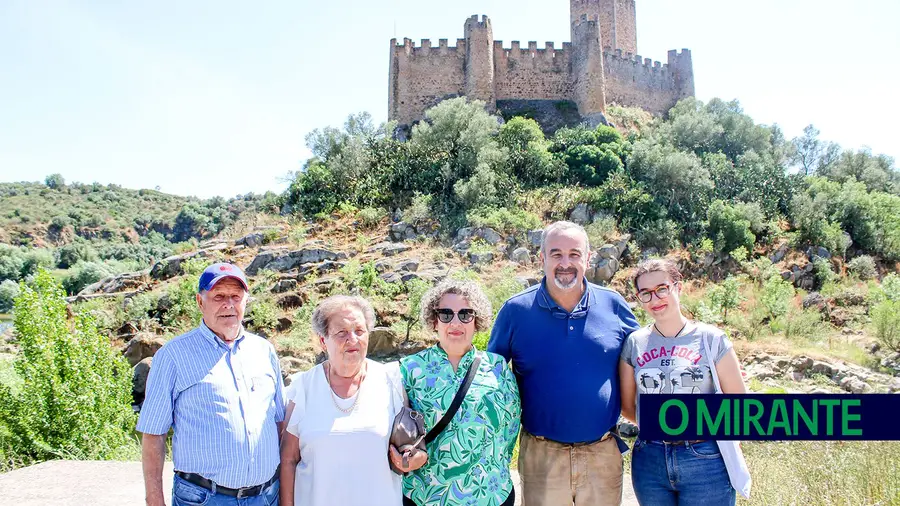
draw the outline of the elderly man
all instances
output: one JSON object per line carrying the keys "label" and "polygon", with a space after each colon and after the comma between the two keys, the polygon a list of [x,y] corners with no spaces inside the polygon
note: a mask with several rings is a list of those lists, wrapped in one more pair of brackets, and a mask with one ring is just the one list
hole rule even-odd
{"label": "elderly man", "polygon": [[265,506],[277,504],[279,493],[278,468],[280,459],[279,442],[284,415],[283,386],[278,360],[273,346],[261,337],[246,332],[241,324],[248,299],[248,284],[242,271],[233,264],[219,263],[207,267],[200,277],[196,300],[203,317],[199,327],[175,338],[156,353],[148,380],[146,397],[137,427],[143,434],[142,456],[147,505],[165,506],[162,478],[167,432],[174,428],[172,447],[175,472],[172,500],[174,505],[224,505]]}
{"label": "elderly man", "polygon": [[621,452],[628,449],[614,431],[621,410],[617,370],[619,353],[624,339],[639,326],[623,297],[616,292],[587,282],[583,276],[589,264],[590,250],[586,232],[581,226],[568,222],[555,222],[544,230],[540,256],[545,271],[542,282],[509,299],[499,311],[487,349],[511,360],[522,399],[522,426],[518,467],[522,479],[524,506],[544,506],[620,504],[622,495],[623,463]]}

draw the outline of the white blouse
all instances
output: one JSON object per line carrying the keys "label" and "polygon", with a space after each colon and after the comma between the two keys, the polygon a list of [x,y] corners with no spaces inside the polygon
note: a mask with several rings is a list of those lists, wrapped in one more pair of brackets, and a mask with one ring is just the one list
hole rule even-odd
{"label": "white blouse", "polygon": [[[402,478],[390,470],[388,455],[390,433],[394,418],[403,405],[402,383],[397,362],[386,365],[367,359],[367,374],[358,392],[352,398],[344,399],[333,395],[322,364],[295,376],[287,390],[287,399],[295,404],[286,430],[299,438],[300,456],[295,479],[295,506],[398,506],[402,504]],[[335,408],[335,400],[342,409],[349,409],[358,397],[358,402],[353,412],[345,413]]]}

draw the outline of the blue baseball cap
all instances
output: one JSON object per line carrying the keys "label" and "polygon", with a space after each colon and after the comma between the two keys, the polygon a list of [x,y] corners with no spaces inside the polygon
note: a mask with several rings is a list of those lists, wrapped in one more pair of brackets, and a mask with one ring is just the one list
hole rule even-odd
{"label": "blue baseball cap", "polygon": [[240,268],[235,265],[228,263],[217,263],[209,266],[204,270],[199,279],[198,292],[209,291],[222,279],[231,278],[238,280],[245,290],[249,291],[249,286],[244,273]]}

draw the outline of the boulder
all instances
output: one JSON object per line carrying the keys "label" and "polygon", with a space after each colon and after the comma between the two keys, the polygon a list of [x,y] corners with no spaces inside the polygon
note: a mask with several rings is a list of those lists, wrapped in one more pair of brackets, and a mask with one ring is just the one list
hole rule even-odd
{"label": "boulder", "polygon": [[402,277],[399,273],[391,271],[392,272],[387,272],[379,276],[383,280],[388,283],[397,283],[402,281]]}
{"label": "boulder", "polygon": [[307,364],[302,359],[286,356],[279,359],[279,363],[283,380],[285,380],[285,386],[290,384],[288,378],[297,373],[302,372]]}
{"label": "boulder", "polygon": [[129,342],[124,352],[124,356],[132,367],[136,366],[140,362],[146,358],[151,357],[166,343],[165,339],[149,334],[144,334],[135,337]]}
{"label": "boulder", "polygon": [[144,289],[149,286],[150,278],[150,270],[141,271],[121,274],[103,279],[84,288],[77,294],[81,296],[103,293],[109,294],[127,291],[136,291]]}
{"label": "boulder", "polygon": [[297,272],[297,276],[301,278],[311,274],[318,276],[337,271],[346,266],[346,262],[327,260],[316,264],[308,264],[300,266]]}
{"label": "boulder", "polygon": [[284,332],[288,331],[292,327],[294,323],[292,319],[288,317],[280,317],[276,326],[275,329],[278,332]]}
{"label": "boulder", "polygon": [[472,265],[480,265],[487,264],[493,261],[494,257],[494,252],[489,252],[477,253],[469,252],[468,254],[469,260]]}
{"label": "boulder", "polygon": [[270,290],[273,293],[283,293],[293,291],[297,289],[298,283],[296,279],[282,279],[275,284]]}
{"label": "boulder", "polygon": [[393,355],[398,352],[397,345],[399,340],[395,331],[387,327],[377,327],[369,333],[368,355],[375,357],[381,356],[381,357]]}
{"label": "boulder", "polygon": [[803,300],[802,305],[803,309],[814,308],[821,310],[826,307],[826,300],[820,293],[816,292],[809,293]]}
{"label": "boulder", "polygon": [[263,241],[263,234],[259,233],[251,233],[235,241],[235,246],[246,246],[250,248],[256,248],[262,245]]}
{"label": "boulder", "polygon": [[481,227],[476,232],[476,236],[481,238],[491,245],[495,245],[499,243],[502,239],[502,237],[499,233],[492,229],[487,227]]}
{"label": "boulder", "polygon": [[784,259],[787,254],[789,250],[789,243],[782,243],[776,251],[771,255],[769,259],[774,264],[780,262]]}
{"label": "boulder", "polygon": [[831,378],[836,372],[835,367],[831,364],[825,362],[819,361],[814,361],[809,370],[813,373],[821,374]]}
{"label": "boulder", "polygon": [[607,244],[597,249],[596,256],[600,258],[613,259],[618,259],[619,255],[619,250],[615,245],[611,244]]}
{"label": "boulder", "polygon": [[401,282],[406,283],[415,279],[421,279],[419,275],[417,273],[411,272],[407,272],[403,274],[401,274]]}
{"label": "boulder", "polygon": [[465,241],[471,238],[473,234],[475,229],[471,227],[463,227],[458,230],[456,236],[456,241],[458,242]]}
{"label": "boulder", "polygon": [[591,219],[591,210],[589,206],[585,203],[581,203],[576,205],[569,217],[569,221],[576,223],[580,225],[586,225],[590,223]]}
{"label": "boulder", "polygon": [[414,272],[418,270],[420,263],[419,259],[415,258],[401,261],[396,265],[395,269],[400,272]]}
{"label": "boulder", "polygon": [[799,356],[794,358],[791,362],[793,369],[801,373],[803,373],[811,368],[814,362],[810,357],[803,356]]}
{"label": "boulder", "polygon": [[342,260],[348,258],[345,253],[332,251],[324,248],[310,247],[292,251],[278,250],[269,250],[260,253],[246,269],[248,275],[256,275],[261,270],[265,269],[280,272],[285,272],[290,270],[308,264],[319,263],[326,261]]}
{"label": "boulder", "polygon": [[382,274],[392,269],[393,267],[391,263],[387,261],[382,260],[378,261],[374,264],[375,269],[378,274]]}
{"label": "boulder", "polygon": [[621,258],[625,253],[628,248],[628,243],[632,238],[631,234],[624,234],[614,243],[617,249],[618,249],[618,253],[617,258]]}
{"label": "boulder", "polygon": [[182,265],[186,260],[199,258],[202,259],[209,258],[214,250],[202,250],[168,257],[154,264],[150,270],[149,274],[152,279],[159,281],[168,279],[183,274],[183,270]]}
{"label": "boulder", "polygon": [[590,268],[588,272],[590,281],[594,283],[607,283],[614,277],[619,267],[619,261],[614,258],[599,258],[592,261],[592,268]]}
{"label": "boulder", "polygon": [[539,248],[541,244],[543,235],[543,229],[536,229],[526,232],[526,238],[527,244],[529,248],[534,249]]}
{"label": "boulder", "polygon": [[532,261],[530,254],[527,248],[523,247],[515,248],[510,257],[511,260],[521,265],[530,265]]}
{"label": "boulder", "polygon": [[812,262],[817,258],[821,258],[827,260],[831,258],[831,255],[829,251],[823,247],[809,247],[806,252],[808,259]]}
{"label": "boulder", "polygon": [[412,225],[401,221],[390,225],[389,232],[389,239],[394,242],[398,242],[406,240],[414,240],[417,236],[416,228]]}
{"label": "boulder", "polygon": [[299,294],[293,293],[281,296],[277,299],[276,304],[283,309],[293,309],[298,308],[303,306],[305,302],[304,297]]}
{"label": "boulder", "polygon": [[152,357],[146,357],[135,365],[133,371],[133,387],[132,391],[133,397],[133,403],[138,406],[141,406],[144,400],[145,396],[147,380],[152,364]]}
{"label": "boulder", "polygon": [[365,253],[379,253],[386,257],[394,256],[410,250],[410,246],[400,243],[382,242],[368,249]]}

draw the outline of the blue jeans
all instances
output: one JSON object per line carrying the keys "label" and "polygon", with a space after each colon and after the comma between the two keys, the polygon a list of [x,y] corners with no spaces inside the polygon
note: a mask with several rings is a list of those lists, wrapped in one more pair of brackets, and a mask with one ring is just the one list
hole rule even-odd
{"label": "blue jeans", "polygon": [[730,483],[726,467],[715,441],[711,441],[675,446],[653,441],[638,440],[634,444],[632,458],[632,481],[636,497],[641,505],[663,506],[670,505],[736,505],[736,493]]}
{"label": "blue jeans", "polygon": [[256,496],[239,499],[219,493],[214,494],[209,490],[186,481],[175,475],[173,486],[173,495],[172,500],[173,506],[277,506],[279,502],[280,483],[276,481]]}

